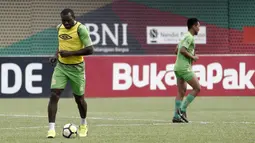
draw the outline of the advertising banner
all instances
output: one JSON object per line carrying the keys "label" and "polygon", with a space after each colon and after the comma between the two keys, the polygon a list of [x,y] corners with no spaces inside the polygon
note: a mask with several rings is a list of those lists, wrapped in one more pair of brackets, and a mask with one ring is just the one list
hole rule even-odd
{"label": "advertising banner", "polygon": [[[188,33],[187,32],[187,27],[183,26],[147,26],[147,44],[177,44],[184,38],[184,34]],[[201,26],[198,35],[194,37],[195,39],[195,43],[198,44],[206,44],[206,28],[205,26]]]}
{"label": "advertising banner", "polygon": [[[1,57],[0,60],[0,98],[11,98],[15,97],[20,98],[24,97],[28,98],[45,97],[49,97],[50,95],[50,88],[51,78],[54,67],[48,61],[48,57]],[[62,97],[67,97],[72,96],[71,87],[70,89],[69,83],[61,96]]]}
{"label": "advertising banner", "polygon": [[[177,94],[176,78],[174,74],[174,70],[175,56],[90,56],[85,58],[86,62],[86,74],[85,72],[86,79],[85,96],[88,97],[151,97],[174,96]],[[201,85],[201,91],[200,96],[251,96],[255,95],[255,79],[254,75],[255,69],[253,62],[255,58],[254,56],[229,56],[218,55],[214,56],[200,56],[200,59],[193,66],[193,70],[198,78]],[[0,97],[9,97],[11,98],[16,97],[20,98],[25,97],[49,97],[50,93],[50,88],[51,78],[54,67],[48,63],[48,58],[44,57],[21,57],[17,58],[11,57],[1,57],[0,60]],[[72,97],[72,91],[69,84],[68,84],[61,97]],[[187,94],[192,88],[189,85]]]}
{"label": "advertising banner", "polygon": [[[176,79],[173,70],[176,56],[103,56],[101,57],[93,57],[87,58],[86,64],[87,88],[86,86],[87,96],[92,97],[142,97],[153,96],[157,97],[164,96],[174,96],[177,94]],[[251,96],[255,95],[255,79],[254,75],[255,69],[253,62],[255,58],[254,56],[227,56],[219,55],[217,56],[201,56],[199,60],[193,66],[193,70],[199,79],[201,86],[201,96]],[[188,92],[192,88],[188,85]]]}

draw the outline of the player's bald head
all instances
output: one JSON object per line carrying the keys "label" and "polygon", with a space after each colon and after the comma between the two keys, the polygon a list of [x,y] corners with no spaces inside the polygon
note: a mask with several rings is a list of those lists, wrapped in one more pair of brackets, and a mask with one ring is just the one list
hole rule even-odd
{"label": "player's bald head", "polygon": [[61,14],[61,17],[62,23],[66,29],[70,29],[73,25],[74,27],[75,22],[75,18],[73,10],[69,9],[65,9],[61,12],[60,16]]}
{"label": "player's bald head", "polygon": [[73,18],[75,18],[75,17],[74,13],[72,9],[67,9],[69,8],[62,10],[60,14],[62,15],[60,16],[65,16],[69,15]]}

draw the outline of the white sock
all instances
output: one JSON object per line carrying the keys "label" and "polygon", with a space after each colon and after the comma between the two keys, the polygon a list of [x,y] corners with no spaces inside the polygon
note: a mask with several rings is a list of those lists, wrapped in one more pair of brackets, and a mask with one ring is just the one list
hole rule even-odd
{"label": "white sock", "polygon": [[84,118],[81,118],[81,125],[87,125],[87,123],[86,118],[82,119]]}
{"label": "white sock", "polygon": [[51,122],[50,124],[49,122],[49,130],[55,130],[55,123]]}

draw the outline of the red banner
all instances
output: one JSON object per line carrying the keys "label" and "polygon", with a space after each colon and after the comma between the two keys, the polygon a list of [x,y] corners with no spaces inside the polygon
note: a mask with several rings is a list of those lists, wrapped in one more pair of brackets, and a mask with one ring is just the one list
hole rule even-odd
{"label": "red banner", "polygon": [[[177,94],[176,79],[173,69],[176,56],[93,56],[86,58],[86,97],[140,97],[153,96],[157,97],[164,96],[174,96]],[[202,88],[200,95],[203,96],[251,96],[255,95],[255,75],[254,77],[255,68],[254,64],[255,56],[227,56],[219,55],[217,56],[200,56],[200,59],[193,65],[193,69],[199,79]],[[188,92],[190,91],[191,87],[188,87]]]}

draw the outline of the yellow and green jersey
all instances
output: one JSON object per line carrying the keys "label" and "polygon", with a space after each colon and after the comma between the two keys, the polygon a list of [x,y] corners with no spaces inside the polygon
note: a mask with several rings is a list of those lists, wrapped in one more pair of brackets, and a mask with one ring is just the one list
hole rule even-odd
{"label": "yellow and green jersey", "polygon": [[[72,51],[76,51],[87,47],[92,45],[91,39],[87,28],[82,24],[80,22],[76,22],[76,24],[70,29],[66,29],[63,24],[58,25],[57,27],[58,31],[58,35],[59,47],[58,46],[59,51],[61,50]],[[59,54],[58,58],[59,62],[60,62],[64,64],[78,64],[83,62],[84,61],[83,56],[79,56],[61,57]]]}
{"label": "yellow and green jersey", "polygon": [[178,45],[178,50],[176,62],[175,61],[174,71],[187,71],[191,70],[192,63],[192,59],[186,57],[180,53],[180,48],[185,47],[190,54],[194,55],[195,48],[194,37],[194,36],[189,32],[185,34],[183,38]]}

